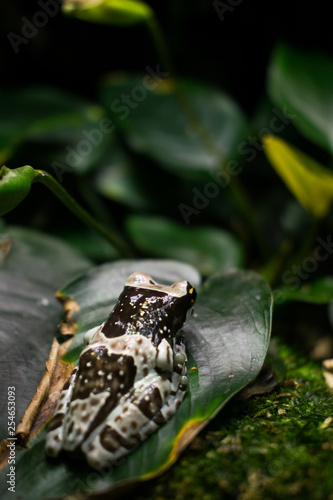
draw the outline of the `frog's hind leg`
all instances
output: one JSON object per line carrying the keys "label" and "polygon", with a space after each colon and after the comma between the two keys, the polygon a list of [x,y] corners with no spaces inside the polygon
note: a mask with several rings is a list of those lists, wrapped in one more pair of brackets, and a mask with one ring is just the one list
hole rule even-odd
{"label": "frog's hind leg", "polygon": [[184,343],[180,339],[174,348],[174,361],[173,370],[169,377],[155,371],[136,383],[130,393],[121,398],[117,406],[111,413],[103,424],[96,428],[89,438],[82,444],[81,448],[85,455],[90,466],[97,469],[102,469],[121,462],[124,457],[135,450],[145,439],[173,416],[179,407],[185,395],[188,381],[186,376],[187,368],[187,360]]}
{"label": "frog's hind leg", "polygon": [[154,417],[158,414],[165,404],[171,392],[171,385],[170,380],[154,371],[136,383],[131,392],[121,398],[117,406],[110,414],[103,424],[96,428],[86,441],[82,444],[81,448],[85,455],[90,466],[94,468],[101,469],[115,464],[119,464],[123,457],[134,451],[140,444],[145,439],[161,425],[155,422],[146,433],[147,428]]}
{"label": "frog's hind leg", "polygon": [[72,396],[74,386],[77,376],[78,368],[76,367],[71,373],[64,385],[59,397],[55,412],[49,426],[46,438],[45,450],[47,454],[52,457],[56,457],[62,449],[63,427],[63,421]]}

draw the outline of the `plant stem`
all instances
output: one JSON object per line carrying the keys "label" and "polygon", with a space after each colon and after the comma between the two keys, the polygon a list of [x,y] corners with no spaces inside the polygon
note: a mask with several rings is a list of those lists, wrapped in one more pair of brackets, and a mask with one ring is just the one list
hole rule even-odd
{"label": "plant stem", "polygon": [[[157,52],[162,65],[173,79],[175,91],[175,96],[179,104],[200,142],[209,155],[214,158],[219,169],[223,170],[225,161],[224,154],[217,146],[215,140],[208,129],[203,123],[199,114],[178,81],[176,73],[172,63],[168,48],[164,35],[156,17],[152,16],[147,21],[147,26],[150,32]],[[243,216],[248,223],[256,240],[260,251],[265,258],[267,256],[269,247],[267,240],[258,223],[254,209],[245,189],[239,179],[231,176],[229,186],[233,196]]]}
{"label": "plant stem", "polygon": [[78,204],[74,198],[70,196],[68,192],[47,172],[40,170],[35,170],[35,174],[33,182],[39,182],[48,187],[57,198],[75,215],[84,223],[117,249],[121,256],[129,258],[134,256],[133,252],[126,242],[119,236],[114,233],[110,233],[106,228],[97,221],[83,208]]}
{"label": "plant stem", "polygon": [[153,15],[147,19],[146,23],[152,37],[159,59],[163,67],[169,72],[170,76],[175,75],[175,70],[171,59],[166,41],[160,26],[156,17]]}
{"label": "plant stem", "polygon": [[273,289],[281,280],[279,279],[283,273],[285,264],[288,258],[291,254],[294,248],[294,244],[289,238],[285,238],[281,243],[280,247],[277,252],[266,264],[263,268],[259,271],[262,276]]}
{"label": "plant stem", "polygon": [[319,220],[314,218],[312,218],[310,226],[298,250],[295,252],[295,242],[290,237],[286,237],[281,243],[279,250],[267,264],[267,265],[263,267],[260,273],[270,285],[273,288],[283,282],[283,273],[291,269],[293,265],[300,265],[305,258],[309,256],[313,248],[315,236],[318,234]]}

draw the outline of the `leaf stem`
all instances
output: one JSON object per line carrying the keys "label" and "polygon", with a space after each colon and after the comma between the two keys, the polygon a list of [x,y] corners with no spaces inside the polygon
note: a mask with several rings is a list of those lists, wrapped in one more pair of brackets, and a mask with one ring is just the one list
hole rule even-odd
{"label": "leaf stem", "polygon": [[35,174],[33,182],[39,182],[49,188],[56,197],[75,215],[84,223],[94,231],[96,232],[118,250],[121,255],[128,258],[133,257],[134,254],[132,250],[122,238],[114,233],[110,233],[106,228],[97,221],[82,207],[78,204],[74,198],[70,196],[68,192],[47,172],[40,170],[35,170]]}
{"label": "leaf stem", "polygon": [[148,29],[150,33],[157,52],[159,58],[162,65],[171,75],[175,75],[175,72],[166,41],[162,30],[154,14],[148,18],[147,17],[146,24]]}
{"label": "leaf stem", "polygon": [[[223,170],[225,161],[224,154],[217,146],[216,142],[202,121],[199,114],[191,101],[183,90],[179,82],[171,59],[166,41],[162,30],[155,16],[154,15],[147,19],[146,23],[151,35],[158,55],[162,65],[173,78],[175,90],[175,96],[178,101],[180,106],[199,140],[208,154],[214,158],[219,169]],[[256,240],[259,250],[265,258],[268,254],[269,245],[266,238],[258,222],[254,209],[245,189],[238,178],[231,177],[229,185],[231,191],[240,211],[247,222]]]}
{"label": "leaf stem", "polygon": [[283,285],[283,274],[295,264],[300,265],[306,257],[308,257],[313,248],[314,240],[319,228],[319,220],[313,217],[306,235],[302,241],[299,250],[295,252],[296,243],[290,237],[286,237],[281,243],[279,250],[267,264],[262,268],[260,273],[270,285],[272,289],[282,283]]}

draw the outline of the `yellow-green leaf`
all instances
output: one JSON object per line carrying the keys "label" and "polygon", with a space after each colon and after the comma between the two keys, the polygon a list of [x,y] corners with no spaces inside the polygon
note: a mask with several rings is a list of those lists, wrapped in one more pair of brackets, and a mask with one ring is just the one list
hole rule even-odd
{"label": "yellow-green leaf", "polygon": [[72,15],[80,19],[91,22],[103,24],[118,25],[129,25],[138,23],[149,19],[153,14],[151,8],[145,3],[141,1],[131,0],[64,0],[62,9],[64,13]]}
{"label": "yellow-green leaf", "polygon": [[329,212],[333,199],[333,172],[327,169],[315,160],[291,145],[281,139],[274,136],[266,136],[263,141],[264,145],[264,150],[271,164],[290,190],[307,211],[316,217],[320,218],[325,216]]}

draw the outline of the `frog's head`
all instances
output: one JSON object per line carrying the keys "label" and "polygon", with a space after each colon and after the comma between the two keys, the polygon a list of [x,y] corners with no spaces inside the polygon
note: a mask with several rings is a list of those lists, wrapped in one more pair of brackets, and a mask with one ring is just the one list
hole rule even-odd
{"label": "frog's head", "polygon": [[163,338],[170,339],[176,336],[177,332],[181,329],[186,320],[191,316],[196,298],[196,292],[194,288],[188,281],[184,280],[176,282],[169,286],[157,283],[148,275],[144,273],[135,273],[129,276],[124,289],[131,297],[130,302],[134,308],[134,316],[136,328],[141,327],[141,333],[150,337],[157,343]]}
{"label": "frog's head", "polygon": [[104,334],[108,332],[108,336],[113,336],[112,332],[116,325],[121,326],[122,333],[139,333],[152,339],[154,344],[158,344],[163,338],[170,339],[174,338],[182,326],[192,313],[194,304],[196,299],[196,292],[193,286],[186,280],[179,281],[169,286],[156,283],[148,274],[138,272],[130,275],[115,307],[109,318],[108,323],[103,329]]}

